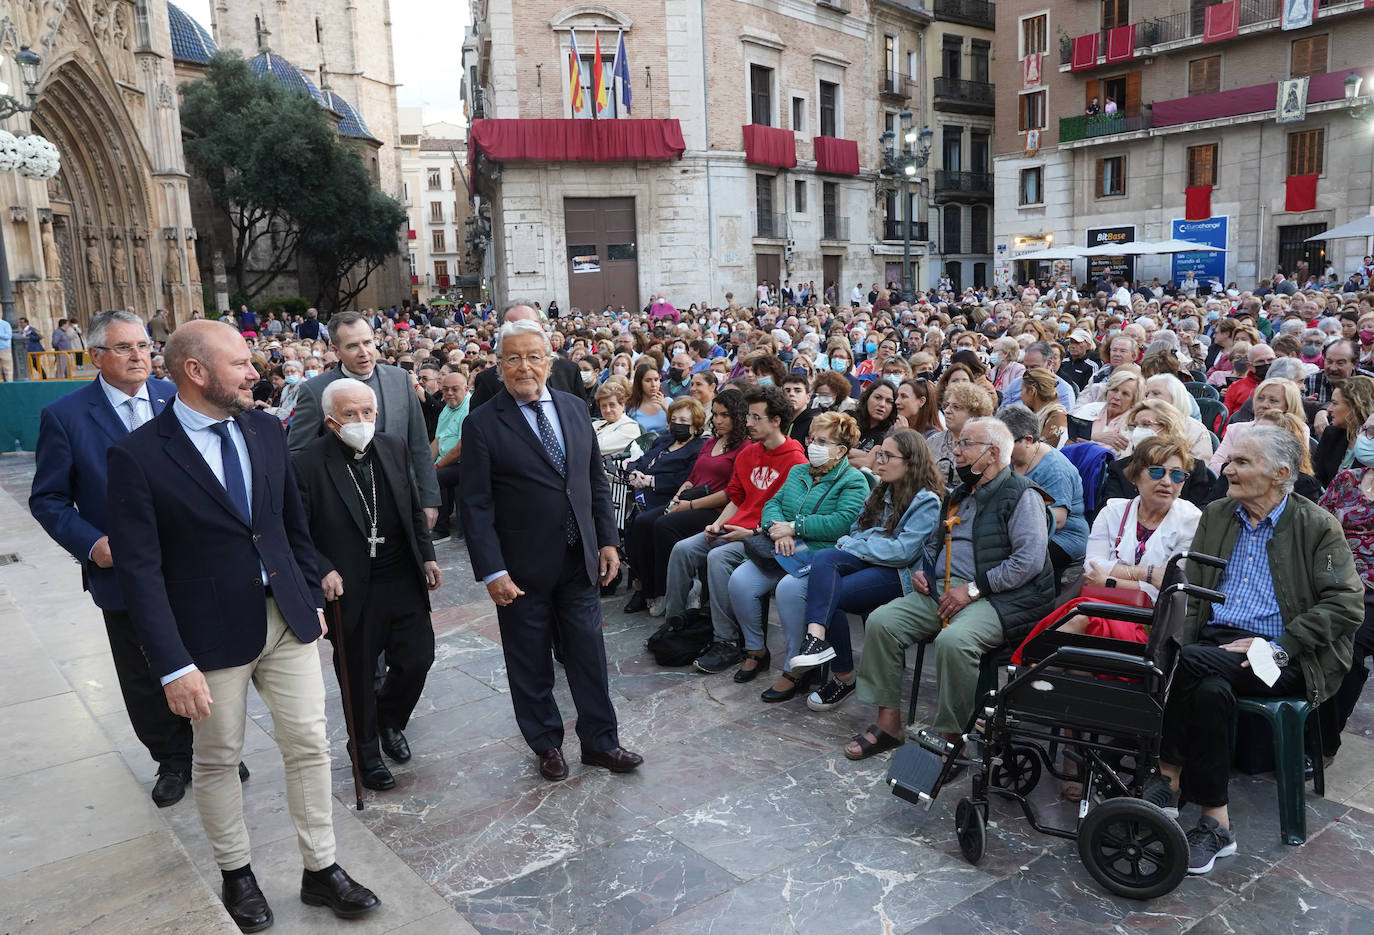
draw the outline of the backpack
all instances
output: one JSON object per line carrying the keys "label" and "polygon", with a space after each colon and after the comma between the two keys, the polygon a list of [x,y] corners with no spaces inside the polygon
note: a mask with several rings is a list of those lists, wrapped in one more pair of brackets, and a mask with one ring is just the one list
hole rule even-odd
{"label": "backpack", "polygon": [[675,618],[661,625],[646,641],[646,647],[659,666],[678,667],[689,665],[708,647],[713,638],[713,627],[709,615],[696,608],[687,610],[682,618]]}

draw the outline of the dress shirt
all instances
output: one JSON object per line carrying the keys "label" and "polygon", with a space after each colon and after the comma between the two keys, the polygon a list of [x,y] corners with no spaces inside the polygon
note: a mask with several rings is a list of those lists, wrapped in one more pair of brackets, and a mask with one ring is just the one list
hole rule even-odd
{"label": "dress shirt", "polygon": [[120,420],[131,431],[138,427],[129,423],[129,410],[127,404],[130,399],[140,400],[134,405],[141,410],[141,420],[140,425],[150,420],[154,414],[151,407],[151,403],[145,382],[132,397],[121,390],[112,386],[104,380],[103,375],[97,377],[100,386]]}
{"label": "dress shirt", "polygon": [[[541,407],[551,423],[554,433],[567,456],[567,447],[559,416],[547,386],[543,386],[539,400],[532,402],[516,399],[519,411],[542,448],[543,442],[538,430],[535,406]],[[504,568],[483,578],[484,585],[488,585],[509,572]]]}
{"label": "dress shirt", "polygon": [[1243,508],[1238,505],[1233,518],[1240,526],[1234,548],[1216,589],[1227,595],[1226,604],[1214,604],[1210,625],[1226,626],[1261,634],[1271,640],[1283,635],[1285,626],[1275,594],[1267,547],[1274,534],[1275,528],[1289,501],[1287,496],[1263,519],[1253,527]]}

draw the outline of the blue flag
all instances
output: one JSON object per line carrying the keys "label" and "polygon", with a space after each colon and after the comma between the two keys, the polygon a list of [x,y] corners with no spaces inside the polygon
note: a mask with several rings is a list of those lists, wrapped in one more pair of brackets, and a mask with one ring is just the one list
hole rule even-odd
{"label": "blue flag", "polygon": [[623,33],[621,31],[613,71],[613,78],[620,78],[620,102],[626,114],[630,114],[632,97],[628,61],[625,46]]}

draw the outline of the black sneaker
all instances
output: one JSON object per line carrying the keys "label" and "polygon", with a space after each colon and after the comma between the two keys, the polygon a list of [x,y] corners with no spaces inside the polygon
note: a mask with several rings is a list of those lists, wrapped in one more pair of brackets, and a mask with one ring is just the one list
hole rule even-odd
{"label": "black sneaker", "polygon": [[743,661],[743,653],[736,643],[717,640],[711,643],[702,655],[697,658],[694,663],[695,668],[704,673],[713,674],[719,673],[732,668]]}
{"label": "black sneaker", "polygon": [[847,683],[841,681],[833,675],[827,683],[817,691],[811,693],[807,699],[807,707],[814,711],[823,712],[834,709],[856,690],[856,678]]}
{"label": "black sneaker", "polygon": [[831,644],[825,640],[808,633],[805,637],[798,654],[792,657],[788,662],[789,671],[796,675],[806,672],[834,659],[837,655]]}
{"label": "black sneaker", "polygon": [[1192,874],[1207,874],[1212,870],[1216,859],[1235,855],[1237,851],[1236,843],[1229,829],[1221,827],[1217,821],[1203,814],[1200,818],[1198,825],[1188,831],[1186,836],[1189,844],[1189,859],[1188,872]]}
{"label": "black sneaker", "polygon": [[1146,779],[1141,798],[1145,801],[1160,807],[1169,817],[1177,819],[1179,815],[1179,795],[1162,776],[1155,774]]}

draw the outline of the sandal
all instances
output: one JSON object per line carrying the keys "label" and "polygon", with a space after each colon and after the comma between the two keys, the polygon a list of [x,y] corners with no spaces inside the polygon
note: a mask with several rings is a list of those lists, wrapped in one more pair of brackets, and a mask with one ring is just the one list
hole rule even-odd
{"label": "sandal", "polygon": [[[882,730],[874,722],[863,732],[854,736],[850,741],[859,747],[861,753],[856,756],[847,749],[844,751],[847,758],[854,761],[866,759],[870,757],[904,745],[906,738],[896,737]],[[870,734],[876,739],[870,742],[864,734]]]}

